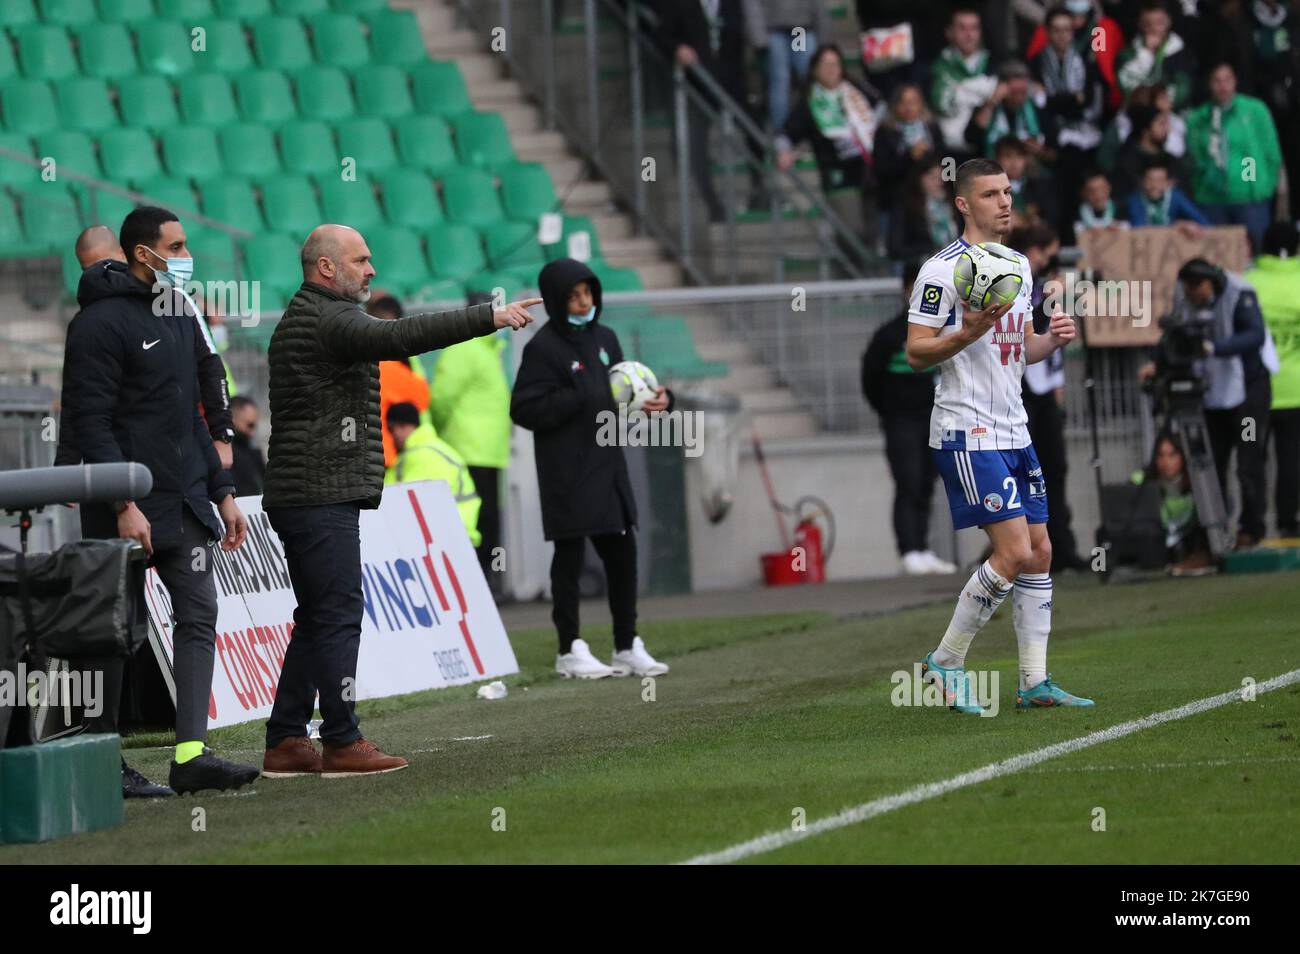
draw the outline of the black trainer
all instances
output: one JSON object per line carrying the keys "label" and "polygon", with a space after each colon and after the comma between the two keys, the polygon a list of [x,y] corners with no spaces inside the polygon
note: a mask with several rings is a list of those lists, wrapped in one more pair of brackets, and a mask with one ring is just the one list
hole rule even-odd
{"label": "black trainer", "polygon": [[172,761],[170,765],[169,784],[177,794],[195,793],[204,790],[232,790],[252,782],[260,775],[259,769],[253,766],[230,762],[215,755],[211,749],[205,747],[201,755],[182,764]]}
{"label": "black trainer", "polygon": [[124,798],[148,798],[174,796],[175,792],[167,786],[152,782],[136,770],[127,765],[123,759],[121,764],[122,792]]}

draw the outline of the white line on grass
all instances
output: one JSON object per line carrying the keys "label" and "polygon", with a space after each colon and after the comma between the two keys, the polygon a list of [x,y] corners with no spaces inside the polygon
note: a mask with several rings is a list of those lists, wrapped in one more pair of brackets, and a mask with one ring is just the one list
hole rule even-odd
{"label": "white line on grass", "polygon": [[[722,850],[693,857],[681,863],[698,865],[730,863],[773,851],[817,835],[856,824],[886,813],[940,796],[959,789],[1022,771],[1046,761],[1166,723],[1202,713],[1242,699],[1242,689],[1237,689],[1127,722],[984,766],[940,782],[919,785],[900,793],[864,803],[810,823],[802,830],[784,829],[773,831]],[[1300,668],[1256,684],[1254,690],[1257,695],[1300,682]]]}

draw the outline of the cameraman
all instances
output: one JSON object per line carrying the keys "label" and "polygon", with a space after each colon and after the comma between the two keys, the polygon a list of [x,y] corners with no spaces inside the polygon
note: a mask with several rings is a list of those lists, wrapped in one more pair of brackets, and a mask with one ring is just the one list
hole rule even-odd
{"label": "cameraman", "polygon": [[[1261,356],[1266,331],[1254,289],[1237,274],[1225,271],[1198,257],[1187,261],[1178,272],[1172,319],[1158,345],[1155,361],[1140,370],[1143,381],[1155,375],[1162,377],[1180,361],[1202,382],[1204,418],[1226,507],[1227,468],[1233,449],[1237,449],[1237,472],[1242,498],[1236,546],[1239,550],[1256,545],[1263,535],[1266,499],[1265,463],[1271,392],[1270,374]],[[1201,356],[1186,353],[1187,343],[1200,343]]]}

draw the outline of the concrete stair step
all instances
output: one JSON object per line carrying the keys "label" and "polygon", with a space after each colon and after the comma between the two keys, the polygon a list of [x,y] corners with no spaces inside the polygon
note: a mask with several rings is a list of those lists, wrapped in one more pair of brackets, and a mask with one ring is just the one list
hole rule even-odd
{"label": "concrete stair step", "polygon": [[814,436],[820,432],[820,428],[815,417],[807,412],[795,412],[793,413],[760,413],[752,415],[753,425],[761,440],[770,441]]}

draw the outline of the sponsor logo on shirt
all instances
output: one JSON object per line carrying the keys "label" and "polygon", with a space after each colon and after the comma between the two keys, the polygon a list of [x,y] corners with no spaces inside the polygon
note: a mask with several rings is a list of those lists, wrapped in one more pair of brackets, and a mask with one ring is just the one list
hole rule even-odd
{"label": "sponsor logo on shirt", "polygon": [[1024,314],[1012,314],[1008,313],[997,321],[993,335],[993,343],[999,347],[1001,362],[1005,367],[1011,358],[1016,362],[1021,361],[1022,348],[1024,340]]}
{"label": "sponsor logo on shirt", "polygon": [[980,426],[979,427],[971,428],[969,433],[972,438],[977,438],[984,437],[987,433],[987,428]]}
{"label": "sponsor logo on shirt", "polygon": [[942,295],[942,290],[940,286],[926,282],[923,288],[918,309],[919,313],[938,316]]}

